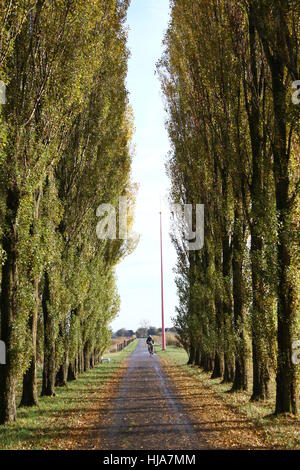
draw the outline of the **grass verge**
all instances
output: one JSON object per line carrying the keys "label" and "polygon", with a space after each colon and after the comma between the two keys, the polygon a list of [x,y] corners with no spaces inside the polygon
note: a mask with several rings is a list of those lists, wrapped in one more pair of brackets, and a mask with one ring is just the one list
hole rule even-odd
{"label": "grass verge", "polygon": [[[76,381],[68,382],[66,387],[56,388],[56,397],[39,397],[39,407],[27,408],[23,407],[18,409],[18,417],[16,422],[0,426],[0,449],[11,450],[36,449],[61,449],[78,447],[82,441],[84,435],[90,433],[91,423],[96,422],[99,414],[99,407],[104,406],[109,398],[109,391],[124,366],[124,361],[135,349],[137,342],[136,340],[121,352],[110,354],[111,362],[102,364],[85,373],[80,375]],[[107,398],[102,398],[104,390]]]}
{"label": "grass verge", "polygon": [[182,373],[186,373],[200,384],[212,390],[216,395],[219,398],[234,411],[246,417],[259,429],[263,431],[267,442],[270,448],[289,449],[300,449],[300,419],[289,416],[276,417],[273,415],[274,407],[274,403],[273,399],[262,402],[250,402],[251,392],[246,392],[230,393],[231,384],[222,384],[220,379],[211,380],[210,373],[206,373],[197,367],[189,366],[187,364],[188,357],[186,351],[180,348],[169,346],[165,352],[161,351],[161,347],[157,347],[157,353],[166,364],[175,364]]}

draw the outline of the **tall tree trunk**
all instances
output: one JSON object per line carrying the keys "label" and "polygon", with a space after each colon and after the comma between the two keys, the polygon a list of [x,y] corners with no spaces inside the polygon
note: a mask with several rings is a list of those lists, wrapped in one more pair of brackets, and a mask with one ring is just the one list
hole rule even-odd
{"label": "tall tree trunk", "polygon": [[[223,377],[224,371],[224,355],[220,350],[216,350],[214,356],[214,365],[212,374],[211,379],[219,378]],[[222,305],[221,303],[218,299],[216,302],[216,333],[218,337],[217,339],[218,341],[221,336],[221,332],[222,314]],[[219,344],[216,345],[219,347]]]}
{"label": "tall tree trunk", "polygon": [[200,348],[201,347],[197,346],[195,356],[195,362],[194,360],[195,365],[199,367],[201,362],[201,357]]}
{"label": "tall tree trunk", "polygon": [[189,336],[190,342],[189,357],[188,364],[192,365],[195,363],[197,346],[197,335],[195,329],[195,300],[194,295],[195,277],[196,266],[195,255],[195,251],[188,251],[189,267],[189,274],[188,272],[189,279],[189,298],[188,305],[189,327]]}
{"label": "tall tree trunk", "polygon": [[214,362],[212,356],[209,354],[204,354],[203,357],[203,363],[202,361],[203,366],[202,366],[204,371],[207,372],[211,372],[213,370],[214,366]]}
{"label": "tall tree trunk", "polygon": [[224,370],[223,383],[230,383],[234,381],[235,370],[234,369],[234,358],[229,354],[225,353],[224,356]]}
{"label": "tall tree trunk", "polygon": [[68,371],[67,380],[69,381],[73,381],[77,379],[76,364],[76,359],[73,360],[75,361],[71,361],[69,362]]}
{"label": "tall tree trunk", "polygon": [[252,342],[253,364],[253,390],[251,400],[265,400],[269,395],[269,373],[268,356],[265,352],[264,335],[266,326],[265,317],[265,308],[263,299],[264,295],[262,274],[263,252],[263,245],[262,222],[264,213],[263,202],[263,177],[262,173],[263,159],[261,128],[260,97],[261,95],[257,67],[257,43],[255,29],[255,13],[251,4],[249,14],[250,68],[251,66],[252,80],[250,91],[250,102],[247,107],[252,151],[252,178],[251,191],[252,213],[251,234],[251,247],[250,251],[252,275]]}
{"label": "tall tree trunk", "polygon": [[44,355],[43,376],[42,389],[41,396],[55,396],[55,342],[53,328],[53,321],[49,312],[50,292],[49,275],[47,271],[45,273],[43,294],[42,303],[44,322]]}
{"label": "tall tree trunk", "polygon": [[58,370],[56,374],[55,382],[55,386],[62,387],[67,385],[67,379],[68,371],[66,354],[64,354],[63,363],[60,365]]}
{"label": "tall tree trunk", "polygon": [[81,348],[80,355],[80,373],[83,373],[84,371],[84,353],[83,348]]}
{"label": "tall tree trunk", "polygon": [[[292,132],[287,139],[287,127],[290,120],[287,110],[287,99],[290,99],[290,90],[287,94],[290,77],[293,81],[298,78],[297,66],[299,53],[298,38],[296,34],[290,33],[289,18],[292,6],[286,1],[279,1],[277,7],[270,11],[261,7],[260,3],[255,3],[256,28],[263,44],[264,50],[272,76],[272,89],[275,124],[273,142],[274,164],[274,172],[276,199],[276,206],[278,217],[278,277],[279,281],[278,288],[278,331],[277,336],[278,348],[276,386],[276,414],[283,413],[297,413],[296,378],[296,369],[291,360],[292,347],[293,324],[296,314],[296,300],[297,296],[296,283],[290,271],[292,266],[291,259],[291,226],[290,215],[291,211],[290,196],[290,171],[289,167],[291,152],[289,143],[292,138]],[[266,16],[272,13],[272,19]]]}
{"label": "tall tree trunk", "polygon": [[67,382],[68,364],[68,343],[65,331],[67,331],[63,320],[60,324],[59,329],[59,336],[61,339],[63,346],[63,354],[62,363],[60,364],[56,374],[55,385],[61,387],[66,386]]}
{"label": "tall tree trunk", "polygon": [[189,365],[193,365],[195,361],[196,349],[194,343],[191,338],[191,343],[189,349],[189,356],[188,363]]}
{"label": "tall tree trunk", "polygon": [[277,59],[270,62],[272,74],[272,86],[275,120],[274,147],[274,170],[276,194],[276,207],[278,215],[278,277],[279,281],[278,288],[278,331],[277,336],[278,346],[276,388],[276,414],[283,413],[290,413],[297,414],[296,367],[292,362],[292,355],[293,327],[296,316],[297,295],[296,288],[296,283],[290,273],[292,263],[290,225],[290,213],[291,209],[289,191],[290,184],[289,165],[289,157],[287,146],[287,116],[286,103],[287,97],[286,86],[284,82],[284,68],[280,54]]}
{"label": "tall tree trunk", "polygon": [[[34,306],[29,322],[29,327],[32,334],[32,354],[29,367],[23,377],[23,388],[20,406],[38,406],[37,389],[36,362],[37,350],[37,326],[38,322],[39,300],[39,291],[40,277],[36,276],[33,282],[34,296]],[[36,235],[37,229],[37,223],[39,219],[39,210],[42,193],[41,185],[36,191],[34,203],[34,217],[32,227],[32,236]]]}
{"label": "tall tree trunk", "polygon": [[13,365],[13,326],[16,313],[16,302],[17,270],[16,247],[17,238],[15,223],[19,202],[18,191],[8,190],[7,198],[6,205],[7,203],[6,222],[7,226],[2,241],[2,247],[6,254],[5,260],[2,266],[1,289],[0,308],[1,306],[1,340],[5,343],[6,349],[6,364],[0,364],[0,424],[16,420],[15,387],[15,380],[16,374]]}
{"label": "tall tree trunk", "polygon": [[297,414],[297,396],[296,373],[296,365],[292,363],[292,358],[293,324],[295,316],[295,300],[296,296],[295,292],[295,288],[290,279],[289,272],[290,256],[290,245],[285,239],[284,234],[280,234],[279,239],[278,257],[280,266],[279,271],[278,304],[278,330],[277,334],[278,348],[277,363],[276,386],[276,405],[275,414],[286,413],[290,413]]}
{"label": "tall tree trunk", "polygon": [[223,382],[225,383],[234,381],[234,358],[230,339],[232,336],[232,310],[231,287],[231,251],[229,233],[229,220],[228,193],[229,189],[228,174],[228,170],[226,166],[222,170],[222,209],[223,225],[222,230],[223,234],[222,239],[222,267],[223,289],[223,306],[222,311],[223,315],[224,353],[224,371]]}
{"label": "tall tree trunk", "polygon": [[78,354],[76,354],[74,360],[73,364],[75,376],[77,380],[78,370]]}
{"label": "tall tree trunk", "polygon": [[224,369],[224,362],[223,358],[220,354],[219,352],[215,352],[214,359],[214,365],[213,372],[211,376],[211,379],[219,378],[223,377]]}
{"label": "tall tree trunk", "polygon": [[244,235],[242,215],[242,209],[238,194],[235,195],[235,213],[233,239],[233,258],[232,262],[233,268],[233,290],[234,312],[235,335],[237,339],[235,359],[235,373],[232,391],[248,390],[248,380],[247,357],[245,331],[245,294],[243,269],[244,242]]}
{"label": "tall tree trunk", "polygon": [[95,365],[95,355],[94,351],[93,351],[90,356],[90,368],[93,369]]}
{"label": "tall tree trunk", "polygon": [[88,344],[86,343],[84,347],[84,372],[88,371],[90,368],[90,354]]}
{"label": "tall tree trunk", "polygon": [[[223,303],[218,290],[215,293],[215,301],[216,323],[216,329],[215,327],[216,335],[216,350],[214,356],[214,366],[211,378],[214,379],[223,377],[224,369],[224,363],[223,342],[222,333],[223,311]],[[219,272],[221,269],[221,256],[216,247],[215,258],[215,262],[216,272]]]}
{"label": "tall tree trunk", "polygon": [[37,324],[38,320],[39,298],[39,280],[35,278],[34,283],[34,290],[35,304],[31,319],[30,320],[30,326],[32,334],[32,355],[29,367],[25,373],[23,377],[23,388],[21,401],[20,406],[38,406],[37,389],[36,359],[37,353]]}
{"label": "tall tree trunk", "polygon": [[77,370],[78,374],[81,374],[82,373],[81,360],[81,347],[80,347],[78,352],[77,361]]}
{"label": "tall tree trunk", "polygon": [[251,253],[252,275],[252,294],[253,298],[252,305],[252,343],[253,365],[253,391],[251,401],[264,400],[269,397],[269,372],[268,359],[266,356],[263,331],[266,327],[265,320],[263,298],[263,288],[261,272],[262,272],[261,264],[263,255],[262,239],[260,235],[257,236],[255,227],[252,227],[251,236]]}

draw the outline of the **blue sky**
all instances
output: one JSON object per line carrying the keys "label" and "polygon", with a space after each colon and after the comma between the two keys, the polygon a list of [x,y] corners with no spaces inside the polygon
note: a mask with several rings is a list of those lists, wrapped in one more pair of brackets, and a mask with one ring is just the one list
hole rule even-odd
{"label": "blue sky", "polygon": [[165,172],[165,161],[170,147],[164,121],[166,117],[158,77],[155,73],[155,66],[163,51],[162,42],[169,20],[169,0],[132,0],[128,15],[129,36],[128,45],[131,53],[127,81],[127,85],[130,95],[130,101],[134,114],[136,131],[134,138],[135,152],[132,171],[133,181],[137,182],[139,186],[134,230],[140,234],[140,243],[135,252],[121,263],[117,268],[118,286],[121,302],[121,309],[118,318],[111,324],[114,330],[124,327],[134,330],[139,327],[142,320],[147,320],[154,326],[161,326],[160,273],[159,222],[160,194],[162,200],[163,220],[165,303],[166,326],[171,326],[177,300],[173,269],[176,262],[176,255],[169,236],[169,210],[165,201],[168,194],[169,182]]}

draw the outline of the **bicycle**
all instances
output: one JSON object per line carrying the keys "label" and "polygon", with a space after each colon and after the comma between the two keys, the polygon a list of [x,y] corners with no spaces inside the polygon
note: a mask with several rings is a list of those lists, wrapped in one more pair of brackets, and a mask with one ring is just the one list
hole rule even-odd
{"label": "bicycle", "polygon": [[151,357],[154,353],[154,345],[151,343],[149,343],[148,346],[148,351]]}

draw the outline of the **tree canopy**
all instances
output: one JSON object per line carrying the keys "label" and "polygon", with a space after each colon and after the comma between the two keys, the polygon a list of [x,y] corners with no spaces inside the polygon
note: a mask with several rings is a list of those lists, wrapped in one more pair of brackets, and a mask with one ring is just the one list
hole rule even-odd
{"label": "tree canopy", "polygon": [[119,310],[119,298],[116,287],[115,270],[116,264],[134,248],[129,240],[100,240],[96,234],[98,206],[104,203],[117,206],[119,197],[126,197],[131,203],[127,226],[130,231],[136,189],[131,180],[131,157],[130,146],[133,124],[125,83],[128,55],[125,22],[128,5],[126,0],[101,1],[66,0],[51,2],[40,0],[27,0],[20,2],[1,2],[0,63],[0,78],[6,87],[6,104],[0,107],[0,163],[1,167],[0,196],[1,287],[0,298],[1,320],[1,338],[6,344],[6,364],[0,366],[0,423],[16,419],[15,387],[19,380],[23,381],[22,405],[37,405],[36,369],[38,360],[43,362],[43,395],[54,395],[54,388],[76,378],[77,373],[92,367],[109,343],[111,334],[108,326]]}

